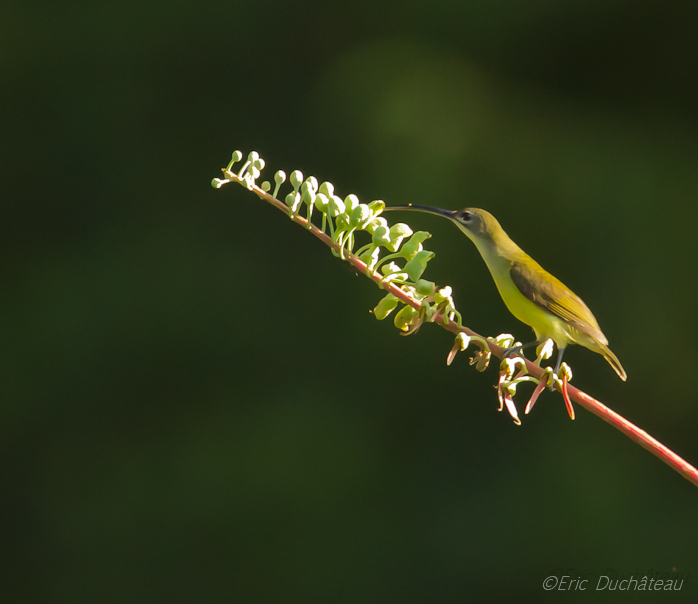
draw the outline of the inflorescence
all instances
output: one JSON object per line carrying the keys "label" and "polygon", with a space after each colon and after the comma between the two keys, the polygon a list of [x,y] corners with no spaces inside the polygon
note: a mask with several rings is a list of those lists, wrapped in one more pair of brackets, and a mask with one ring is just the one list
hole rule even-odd
{"label": "inflorescence", "polygon": [[[383,320],[400,305],[405,304],[394,316],[394,323],[403,336],[416,333],[423,323],[437,321],[447,326],[451,321],[462,330],[462,317],[455,307],[450,286],[438,287],[435,283],[422,278],[428,263],[436,254],[423,248],[423,243],[432,236],[426,231],[413,232],[406,223],[397,223],[391,226],[381,214],[386,206],[381,199],[363,205],[354,193],[342,198],[335,194],[334,184],[327,182],[320,183],[314,176],[305,177],[300,170],[294,170],[289,179],[292,189],[283,199],[292,220],[302,219],[308,229],[316,228],[330,236],[332,253],[345,261],[356,257],[364,264],[367,277],[380,276],[379,287],[390,289],[397,286],[417,307],[405,303],[393,293],[388,293],[372,311],[378,320]],[[560,386],[570,418],[574,419],[574,412],[567,391],[567,384],[571,378],[571,369],[563,362],[559,378],[549,366],[540,380],[528,374],[525,359],[518,353],[504,356],[500,366],[497,388],[500,412],[505,407],[517,425],[521,424],[513,398],[520,383],[533,382],[536,386],[525,408],[525,414],[529,413],[543,389],[547,386],[552,390],[556,383]],[[267,201],[278,200],[280,189],[287,179],[285,172],[279,170],[274,176],[274,189],[269,181],[256,184],[266,163],[256,151],[251,152],[236,174],[232,167],[243,159],[241,151],[235,151],[227,167],[222,169],[225,178],[214,178],[211,184],[217,189],[231,182],[240,184]],[[509,334],[484,338],[459,331],[453,347],[447,357],[447,364],[451,364],[457,352],[466,350],[472,342],[479,348],[469,362],[480,372],[487,370],[491,356],[490,343],[512,350],[521,345]],[[538,348],[536,366],[552,356],[553,342],[549,340]],[[354,251],[356,234],[363,231],[370,235],[370,242]],[[321,219],[320,228],[313,224],[311,219],[318,214]]]}

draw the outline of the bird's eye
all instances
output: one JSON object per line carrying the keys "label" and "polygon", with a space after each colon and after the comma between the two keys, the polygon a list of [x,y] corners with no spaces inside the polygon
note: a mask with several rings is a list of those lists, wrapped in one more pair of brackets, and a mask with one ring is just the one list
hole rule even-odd
{"label": "bird's eye", "polygon": [[463,210],[460,214],[460,218],[465,222],[467,222],[471,220],[473,215],[473,213],[467,210]]}

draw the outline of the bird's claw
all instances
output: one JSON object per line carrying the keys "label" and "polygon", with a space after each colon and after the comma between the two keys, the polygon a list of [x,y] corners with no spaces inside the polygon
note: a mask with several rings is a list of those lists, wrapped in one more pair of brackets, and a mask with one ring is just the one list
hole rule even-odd
{"label": "bird's claw", "polygon": [[502,356],[503,359],[510,358],[514,356],[518,356],[523,357],[523,345],[515,345],[505,350]]}

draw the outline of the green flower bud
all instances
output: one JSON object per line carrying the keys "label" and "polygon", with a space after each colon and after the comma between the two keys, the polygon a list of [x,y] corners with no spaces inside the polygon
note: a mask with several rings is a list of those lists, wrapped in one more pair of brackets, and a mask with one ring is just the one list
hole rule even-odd
{"label": "green flower bud", "polygon": [[328,199],[326,195],[322,193],[317,193],[315,203],[317,209],[324,214],[328,212]]}
{"label": "green flower bud", "polygon": [[402,270],[397,264],[391,261],[391,262],[382,266],[380,270],[385,275],[387,275],[399,272]]}
{"label": "green flower bud", "polygon": [[397,223],[391,227],[390,231],[392,235],[398,235],[404,237],[412,236],[413,232],[407,224],[403,223]]}
{"label": "green flower bud", "polygon": [[427,263],[435,254],[429,251],[420,251],[412,259],[407,262],[403,270],[407,274],[410,281],[414,282],[421,278],[421,276],[426,269]]}
{"label": "green flower bud", "polygon": [[433,282],[421,279],[416,282],[416,292],[421,295],[426,296],[433,296],[436,290],[436,286]]}
{"label": "green flower bud", "polygon": [[291,192],[286,196],[285,201],[286,205],[290,208],[292,215],[297,213],[301,203],[301,194],[296,192]]}
{"label": "green flower bud", "polygon": [[280,187],[286,180],[286,175],[284,171],[280,170],[275,173],[274,179],[276,184],[273,194],[273,197],[276,198]]}
{"label": "green flower bud", "polygon": [[385,208],[385,202],[382,200],[373,200],[368,205],[373,215],[376,216],[382,212]]}
{"label": "green flower bud", "polygon": [[328,182],[324,182],[320,185],[319,189],[319,193],[323,193],[325,195],[329,198],[333,196],[334,194],[334,186],[332,183]]}
{"label": "green flower bud", "polygon": [[375,266],[379,259],[380,253],[380,248],[376,247],[372,250],[370,248],[360,256],[360,259],[366,264],[368,269],[373,270]]}
{"label": "green flower bud", "polygon": [[362,229],[366,226],[371,216],[370,210],[367,204],[360,204],[351,211],[350,216],[350,222],[351,226],[355,228]]}
{"label": "green flower bud", "polygon": [[375,249],[370,247],[364,247],[360,252],[355,254],[359,259],[367,265],[371,262],[373,253],[374,253]]}
{"label": "green flower bud", "polygon": [[295,191],[297,191],[303,181],[303,174],[300,170],[296,170],[292,172],[290,177],[290,181]]}
{"label": "green flower bud", "polygon": [[376,217],[367,225],[366,230],[371,234],[373,234],[377,228],[382,227],[386,229],[386,233],[388,230],[388,224],[386,219],[382,217]]}
{"label": "green flower bud", "polygon": [[328,208],[328,215],[334,218],[345,213],[345,206],[343,201],[338,197],[334,195],[329,197]]}
{"label": "green flower bud", "polygon": [[346,207],[346,211],[349,215],[359,204],[359,200],[357,196],[353,194],[349,194],[344,200],[344,201]]}
{"label": "green flower bud", "polygon": [[271,183],[268,181],[264,181],[261,186],[262,190],[266,192],[269,192],[271,188]]}
{"label": "green flower bud", "polygon": [[241,160],[243,156],[241,152],[237,149],[232,155],[232,157],[228,165],[224,171],[226,173],[227,173],[231,172],[232,166],[237,162]]}
{"label": "green flower bud", "polygon": [[380,226],[374,230],[372,237],[372,241],[373,245],[377,246],[381,246],[385,247],[390,244],[390,238],[388,229],[384,226]]}
{"label": "green flower bud", "polygon": [[411,306],[405,305],[395,316],[394,321],[394,325],[401,331],[407,332],[415,319],[418,317],[418,311]]}
{"label": "green flower bud", "polygon": [[335,224],[336,232],[341,232],[349,229],[350,227],[349,220],[346,214],[339,214],[336,218]]}
{"label": "green flower bud", "polygon": [[[251,189],[252,182],[251,182],[245,178],[245,173],[249,166],[250,167],[255,168],[255,162],[259,161],[259,156],[257,152],[253,151],[248,155],[247,160],[240,169],[238,173],[238,178],[243,179],[244,177],[247,182],[247,187]],[[227,170],[229,170],[234,162],[232,159]],[[239,152],[237,150],[233,155],[233,160]],[[240,153],[240,157],[242,156]]]}
{"label": "green flower bud", "polygon": [[381,300],[373,310],[374,314],[378,320],[382,320],[386,318],[398,305],[400,301],[397,297],[389,293]]}
{"label": "green flower bud", "polygon": [[402,256],[409,260],[414,257],[417,253],[423,250],[422,242],[431,237],[430,233],[423,231],[418,231],[411,236],[402,246],[400,252]]}
{"label": "green flower bud", "polygon": [[397,223],[390,228],[390,234],[391,244],[385,247],[392,252],[397,252],[401,244],[404,237],[412,235],[412,231],[409,226],[403,223]]}
{"label": "green flower bud", "polygon": [[450,301],[452,292],[452,288],[450,286],[446,286],[443,288],[438,290],[435,296],[435,302],[438,303],[445,301]]}

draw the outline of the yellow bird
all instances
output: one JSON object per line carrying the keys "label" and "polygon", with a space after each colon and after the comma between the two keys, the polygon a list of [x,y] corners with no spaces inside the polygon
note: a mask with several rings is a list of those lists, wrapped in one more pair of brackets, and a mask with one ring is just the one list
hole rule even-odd
{"label": "yellow bird", "polygon": [[560,281],[544,269],[511,240],[491,213],[481,209],[470,208],[454,211],[433,207],[409,204],[411,205],[386,207],[384,211],[405,210],[424,212],[448,218],[474,243],[487,266],[506,306],[517,319],[532,327],[536,336],[536,341],[509,350],[513,351],[541,344],[549,338],[556,342],[559,352],[554,373],[558,372],[564,351],[569,344],[579,344],[603,356],[622,380],[626,381],[627,375],[618,359],[608,347],[608,340],[602,332],[593,314],[581,299]]}

